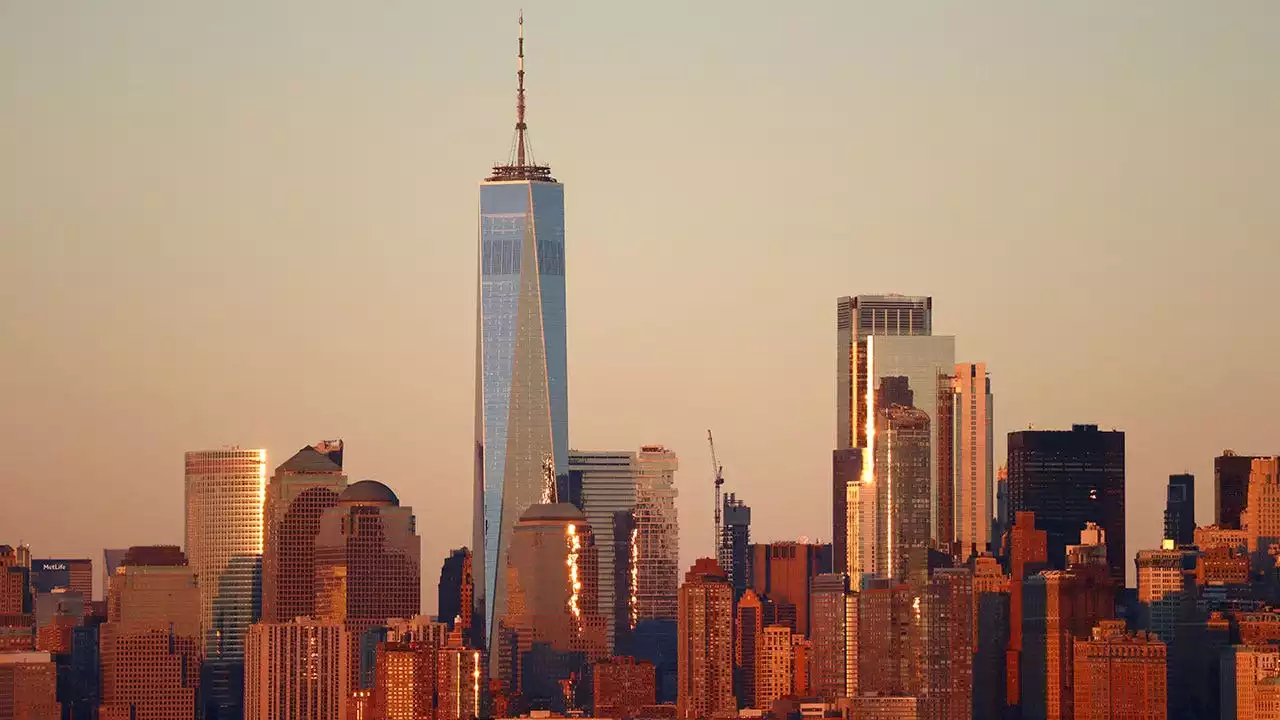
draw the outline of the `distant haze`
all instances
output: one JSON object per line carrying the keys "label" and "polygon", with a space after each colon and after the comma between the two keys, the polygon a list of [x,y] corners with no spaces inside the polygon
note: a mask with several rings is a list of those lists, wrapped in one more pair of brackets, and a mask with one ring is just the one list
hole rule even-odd
{"label": "distant haze", "polygon": [[[957,336],[957,359],[989,363],[1001,463],[1007,430],[1088,422],[1128,432],[1129,552],[1158,545],[1167,475],[1196,473],[1199,522],[1211,521],[1212,458],[1222,450],[1280,453],[1280,294],[1280,81],[1280,5],[1272,0],[1143,3],[705,2],[565,2],[525,5],[530,124],[535,156],[566,184],[570,443],[580,449],[625,449],[660,442],[678,451],[683,564],[710,551],[712,487],[705,429],[714,429],[727,487],[753,507],[753,539],[829,538],[831,453],[835,443],[835,298],[882,291],[933,295],[936,333]],[[269,448],[272,469],[304,444],[342,436],[351,479],[381,479],[418,512],[428,612],[443,555],[471,538],[477,183],[508,151],[514,115],[516,2],[308,3],[0,3],[0,428],[6,443],[0,471],[0,542],[28,541],[37,557],[93,557],[97,577],[103,547],[182,542],[183,451],[232,444]]]}

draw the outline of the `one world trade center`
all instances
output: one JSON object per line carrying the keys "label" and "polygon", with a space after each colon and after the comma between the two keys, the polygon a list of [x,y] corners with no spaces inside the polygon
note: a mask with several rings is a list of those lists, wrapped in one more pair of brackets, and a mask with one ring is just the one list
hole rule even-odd
{"label": "one world trade center", "polygon": [[480,186],[475,429],[475,498],[473,540],[477,602],[491,653],[497,646],[496,629],[507,608],[507,560],[512,528],[525,510],[543,500],[546,468],[553,463],[559,485],[565,481],[568,467],[564,215],[563,186],[552,177],[550,166],[535,164],[528,145],[525,118],[523,21],[521,17],[518,61],[517,120],[510,162],[496,166]]}

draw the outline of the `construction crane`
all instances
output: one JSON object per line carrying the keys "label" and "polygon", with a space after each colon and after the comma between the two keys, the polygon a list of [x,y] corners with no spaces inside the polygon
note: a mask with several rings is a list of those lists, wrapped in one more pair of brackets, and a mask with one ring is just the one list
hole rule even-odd
{"label": "construction crane", "polygon": [[722,538],[721,524],[722,520],[721,495],[721,489],[724,482],[721,466],[718,461],[713,440],[712,432],[709,428],[707,433],[714,476],[715,495],[714,504],[714,540],[713,547],[715,551],[715,558],[719,563]]}

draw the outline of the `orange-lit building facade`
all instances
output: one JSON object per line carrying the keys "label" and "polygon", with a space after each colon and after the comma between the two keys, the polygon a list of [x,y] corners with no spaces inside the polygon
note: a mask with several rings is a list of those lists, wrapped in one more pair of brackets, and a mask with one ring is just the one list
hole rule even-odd
{"label": "orange-lit building facade", "polygon": [[56,699],[57,667],[50,654],[41,652],[0,652],[0,720],[55,720],[60,717],[61,705]]}
{"label": "orange-lit building facade", "polygon": [[[316,619],[343,623],[350,638],[358,638],[366,631],[390,618],[411,618],[421,612],[420,563],[420,544],[412,508],[401,506],[397,497],[387,486],[371,479],[349,485],[343,490],[338,503],[321,514],[315,549],[316,581]],[[355,678],[358,672],[358,652],[351,652],[349,676]]]}
{"label": "orange-lit building facade", "polygon": [[0,650],[30,650],[34,648],[34,608],[29,579],[29,552],[26,548],[0,544]]}
{"label": "orange-lit building facade", "polygon": [[201,631],[201,596],[196,579],[181,550],[172,546],[130,547],[122,564],[110,578],[107,593],[107,622],[100,627],[101,685],[100,720],[185,720],[196,718],[198,685],[203,654]]}
{"label": "orange-lit building facade", "polygon": [[1079,720],[1167,720],[1166,645],[1147,633],[1127,634],[1123,621],[1105,621],[1097,626],[1088,640],[1076,640],[1074,644],[1074,719]]}
{"label": "orange-lit building facade", "polygon": [[831,546],[787,541],[764,544],[752,544],[751,549],[751,588],[756,594],[773,602],[777,609],[780,623],[785,618],[794,633],[809,636],[810,599],[809,594],[810,581],[818,575],[831,572]]}
{"label": "orange-lit building facade", "polygon": [[1237,720],[1259,720],[1260,690],[1263,682],[1280,677],[1280,649],[1272,645],[1239,645],[1228,648],[1223,654],[1221,672],[1221,691],[1220,695],[1221,717]]}
{"label": "orange-lit building facade", "polygon": [[261,619],[265,622],[287,622],[295,618],[315,616],[316,581],[315,548],[322,513],[336,505],[349,480],[342,470],[343,443],[338,439],[303,448],[287,461],[276,468],[266,487],[263,511],[263,542]]}
{"label": "orange-lit building facade", "polygon": [[723,713],[732,713],[736,710],[732,683],[733,589],[727,575],[713,558],[700,558],[687,573],[678,595],[678,664],[677,717],[683,720],[699,720]]}
{"label": "orange-lit building facade", "polygon": [[638,662],[633,657],[614,657],[596,663],[593,667],[594,707],[593,712],[596,717],[602,717],[626,719],[640,716],[648,706],[656,703],[656,673],[653,664],[646,662]]}
{"label": "orange-lit building facade", "polygon": [[771,625],[764,628],[760,637],[756,659],[754,708],[763,710],[772,708],[773,702],[791,694],[794,680],[792,637],[791,629],[784,625]]}
{"label": "orange-lit building facade", "polygon": [[[561,711],[585,698],[590,688],[584,684],[589,664],[607,657],[607,621],[598,608],[598,559],[592,529],[581,510],[568,502],[532,505],[511,530],[505,588],[508,600],[505,613],[498,620],[497,674],[518,709],[533,707]],[[575,684],[567,699],[561,681]]]}
{"label": "orange-lit building facade", "polygon": [[1006,705],[1017,706],[1021,703],[1021,656],[1023,648],[1023,580],[1043,568],[1048,563],[1048,549],[1047,532],[1035,528],[1035,512],[1021,511],[1015,514],[1014,522],[1006,534],[1004,545],[1010,568],[1009,645],[1006,655]]}
{"label": "orange-lit building facade", "polygon": [[341,623],[320,622],[307,618],[299,618],[287,623],[257,623],[250,627],[246,645],[245,664],[244,720],[282,720],[286,718],[346,719],[350,698],[350,677],[347,658],[351,652],[348,634]]}
{"label": "orange-lit building facade", "polygon": [[[988,551],[992,542],[991,536],[994,493],[993,397],[985,363],[957,363],[952,381],[952,399],[955,439],[953,471],[954,537],[959,549],[957,555],[962,561],[973,555]],[[938,486],[946,484],[948,477],[939,475]]]}
{"label": "orange-lit building facade", "polygon": [[858,691],[864,694],[897,695],[919,695],[921,688],[921,665],[920,660],[921,626],[918,613],[920,593],[908,585],[878,581],[858,593]]}
{"label": "orange-lit building facade", "polygon": [[740,706],[749,707],[754,704],[756,695],[756,666],[759,644],[764,627],[764,605],[758,595],[748,587],[739,600],[736,610],[734,653],[735,676],[735,685]]}
{"label": "orange-lit building facade", "polygon": [[928,717],[937,720],[969,720],[973,715],[973,668],[974,622],[972,576],[969,570],[960,568],[936,570],[927,582],[922,603],[923,640],[922,679]]}
{"label": "orange-lit building facade", "polygon": [[1255,553],[1266,553],[1272,545],[1280,543],[1280,457],[1256,457],[1252,459],[1247,494],[1247,503],[1241,515],[1241,527],[1246,533],[1249,552]]}
{"label": "orange-lit building facade", "polygon": [[858,690],[858,596],[852,589],[849,577],[841,572],[818,576],[814,579],[811,592],[812,621],[811,692],[826,701],[857,695]]}
{"label": "orange-lit building facade", "polygon": [[1021,705],[1025,715],[1053,720],[1071,719],[1074,694],[1072,689],[1074,640],[1088,639],[1097,623],[1114,617],[1114,597],[1107,566],[1101,565],[1092,573],[1093,568],[1081,568],[1077,571],[1045,571],[1023,581],[1023,601],[1021,685]]}

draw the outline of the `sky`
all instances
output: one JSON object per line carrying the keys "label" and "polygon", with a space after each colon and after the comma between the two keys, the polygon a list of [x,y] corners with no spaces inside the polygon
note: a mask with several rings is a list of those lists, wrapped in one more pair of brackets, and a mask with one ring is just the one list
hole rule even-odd
{"label": "sky", "polygon": [[[1159,543],[1166,476],[1195,472],[1198,522],[1212,520],[1212,459],[1223,450],[1280,454],[1280,306],[1275,283],[1280,254],[1280,8],[1274,0],[1083,2],[648,2],[526,1],[527,102],[533,151],[566,186],[570,446],[624,450],[659,442],[678,452],[682,564],[711,550],[713,484],[705,430],[713,428],[728,489],[753,506],[753,539],[830,538],[830,465],[835,432],[835,298],[892,291],[933,296],[935,333],[957,336],[957,360],[989,363],[997,432],[1088,423],[1127,431],[1128,554]],[[105,547],[183,542],[183,451],[233,445],[268,448],[271,468],[321,438],[344,438],[348,475],[386,482],[418,516],[427,612],[444,555],[470,541],[478,182],[508,155],[512,139],[517,2],[28,3],[0,0],[0,427],[6,445],[0,469],[0,543],[29,542],[36,557],[94,557]]]}

